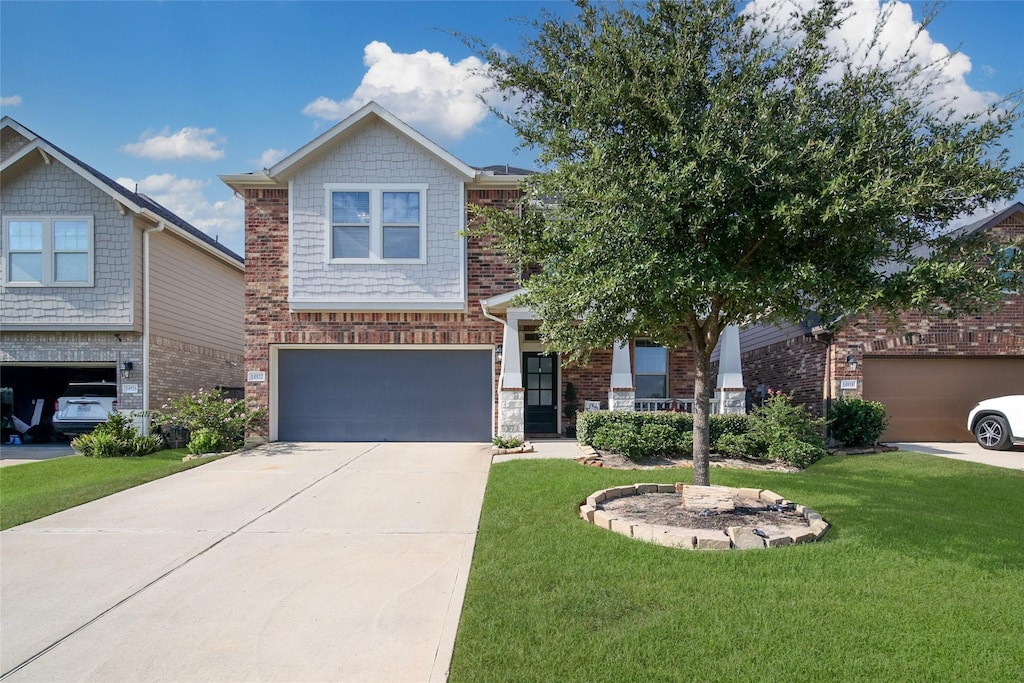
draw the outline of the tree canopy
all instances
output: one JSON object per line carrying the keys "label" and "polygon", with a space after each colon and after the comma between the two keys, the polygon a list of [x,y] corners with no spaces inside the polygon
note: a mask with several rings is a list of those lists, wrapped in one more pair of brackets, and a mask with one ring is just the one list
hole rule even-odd
{"label": "tree canopy", "polygon": [[541,335],[552,349],[584,361],[591,350],[641,335],[670,348],[689,347],[696,356],[694,482],[708,484],[707,412],[711,386],[710,356],[727,324],[800,320],[813,310],[825,321],[863,309],[976,310],[999,295],[999,276],[975,244],[943,234],[952,220],[1014,195],[1024,181],[1024,166],[1011,167],[1001,143],[1020,116],[1012,96],[981,111],[966,112],[943,98],[941,64],[923,64],[908,54],[891,59],[855,58],[831,45],[827,37],[847,19],[848,3],[831,0],[808,3],[779,2],[771,11],[752,11],[731,0],[664,0],[640,6],[577,3],[576,16],[566,19],[543,12],[518,55],[479,47],[509,108],[503,115],[527,147],[537,148],[543,169],[526,183],[528,202],[519,216],[490,212],[486,229],[498,234],[511,259],[544,267],[529,279],[527,303],[542,318]]}

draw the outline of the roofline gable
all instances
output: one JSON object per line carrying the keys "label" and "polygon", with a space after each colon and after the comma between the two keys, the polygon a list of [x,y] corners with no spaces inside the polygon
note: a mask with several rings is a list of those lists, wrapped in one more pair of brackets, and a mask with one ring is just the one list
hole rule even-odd
{"label": "roofline gable", "polygon": [[371,101],[310,142],[277,163],[267,170],[267,175],[275,179],[288,175],[302,164],[315,158],[349,134],[362,122],[370,117],[375,117],[418,145],[450,167],[468,181],[475,179],[478,171],[462,161],[402,121],[375,101]]}
{"label": "roofline gable", "polygon": [[983,232],[996,226],[1010,216],[1019,212],[1024,214],[1024,203],[1018,201],[1011,204],[1005,208],[987,217],[981,219],[973,225],[965,226],[967,234],[971,234]]}

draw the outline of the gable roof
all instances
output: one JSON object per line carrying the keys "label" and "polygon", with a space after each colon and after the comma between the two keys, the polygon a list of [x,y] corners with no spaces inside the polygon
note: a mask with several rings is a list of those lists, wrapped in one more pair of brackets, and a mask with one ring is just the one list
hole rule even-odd
{"label": "gable roof", "polygon": [[116,201],[122,206],[155,222],[164,224],[194,244],[220,258],[240,268],[245,267],[243,258],[205,233],[142,193],[134,192],[35,133],[6,115],[0,122],[0,130],[11,128],[27,139],[28,143],[0,163],[0,173],[5,172],[34,153],[40,153],[44,161],[49,157],[55,158]]}
{"label": "gable roof", "polygon": [[249,187],[283,187],[294,173],[306,164],[310,163],[374,121],[385,124],[418,146],[450,168],[465,181],[494,186],[511,186],[533,172],[506,165],[497,165],[478,168],[468,165],[417,131],[376,102],[371,101],[302,147],[269,168],[249,173],[220,176],[221,180],[237,191]]}
{"label": "gable roof", "polygon": [[1010,216],[1016,213],[1020,213],[1024,214],[1024,203],[1018,201],[997,212],[979,219],[971,223],[962,226],[952,233],[957,236],[963,236],[983,232],[996,226]]}

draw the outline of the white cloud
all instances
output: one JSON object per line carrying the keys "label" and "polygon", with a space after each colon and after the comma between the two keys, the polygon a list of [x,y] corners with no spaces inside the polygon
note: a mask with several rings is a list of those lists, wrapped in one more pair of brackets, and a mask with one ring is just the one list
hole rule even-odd
{"label": "white cloud", "polygon": [[172,174],[154,174],[137,181],[130,178],[118,178],[117,182],[131,190],[143,193],[212,237],[217,237],[221,243],[240,254],[244,248],[244,206],[242,201],[231,198],[213,201],[207,198],[206,193],[211,184],[210,180],[180,178]]}
{"label": "white cloud", "polygon": [[478,97],[494,84],[486,72],[486,64],[473,55],[453,64],[444,54],[423,50],[410,54],[393,52],[385,42],[373,41],[364,48],[364,64],[369,68],[351,98],[337,101],[321,95],[302,110],[305,115],[332,121],[339,120],[372,100],[377,102],[406,122],[427,134],[458,140],[487,117],[488,107]]}
{"label": "white cloud", "polygon": [[7,97],[0,97],[0,106],[7,107],[13,107],[21,105],[23,102],[23,98],[19,95],[14,95]]}
{"label": "white cloud", "polygon": [[260,168],[268,168],[276,163],[286,156],[288,150],[281,149],[267,148],[262,154],[258,162]]}
{"label": "white cloud", "polygon": [[139,142],[125,145],[123,150],[136,156],[157,160],[182,160],[186,159],[215,160],[224,157],[224,150],[217,146],[227,143],[225,138],[217,137],[215,128],[204,128],[186,127],[172,133],[166,128],[159,134],[143,133]]}
{"label": "white cloud", "polygon": [[[962,114],[982,112],[1000,99],[996,93],[973,90],[965,79],[972,68],[971,59],[963,53],[955,54],[943,44],[933,40],[927,30],[921,30],[921,24],[913,19],[912,9],[909,4],[895,0],[883,4],[878,0],[851,0],[845,22],[826,36],[826,44],[856,64],[881,65],[894,65],[906,55],[910,66],[922,67],[934,64],[922,77],[934,78],[936,103],[949,105]],[[770,17],[769,26],[780,27],[790,20],[789,10],[795,7],[808,7],[807,0],[751,0],[743,11]],[[879,34],[877,43],[871,44],[876,27],[883,18],[885,22]]]}

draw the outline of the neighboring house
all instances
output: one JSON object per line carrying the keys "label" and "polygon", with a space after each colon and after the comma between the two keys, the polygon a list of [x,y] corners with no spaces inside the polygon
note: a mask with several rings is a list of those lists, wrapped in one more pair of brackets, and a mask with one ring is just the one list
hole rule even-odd
{"label": "neighboring house", "polygon": [[[2,232],[0,239],[0,380],[4,398],[22,421],[48,423],[55,401],[71,381],[109,381],[118,383],[118,409],[159,409],[169,396],[206,387],[242,388],[244,259],[147,197],[129,190],[6,116],[0,122],[0,165]],[[42,411],[32,418],[42,400]]]}
{"label": "neighboring house", "polygon": [[246,201],[246,393],[270,410],[266,434],[271,440],[350,441],[489,441],[495,433],[512,436],[560,432],[565,425],[563,397],[568,381],[577,388],[579,409],[588,401],[634,410],[636,397],[693,397],[693,357],[636,342],[596,353],[587,368],[561,368],[558,354],[546,355],[537,335],[538,320],[528,310],[512,306],[519,287],[517,268],[493,248],[493,238],[464,235],[474,224],[472,206],[494,206],[516,211],[527,171],[501,166],[476,169],[457,159],[375,103],[370,103],[268,170],[221,177]]}
{"label": "neighboring house", "polygon": [[[793,393],[795,400],[821,415],[830,400],[841,397],[858,397],[883,402],[892,420],[882,439],[888,441],[968,441],[973,438],[965,427],[968,412],[978,400],[995,396],[1024,393],[1024,299],[1018,291],[1007,291],[998,311],[984,315],[947,319],[927,317],[916,311],[904,312],[895,326],[883,315],[867,313],[849,317],[833,335],[806,323],[778,327],[756,326],[742,331],[740,345],[746,387],[756,396],[769,388]],[[1019,244],[1024,235],[1024,204],[1018,203],[963,228],[964,233],[983,233],[1000,245]]]}

